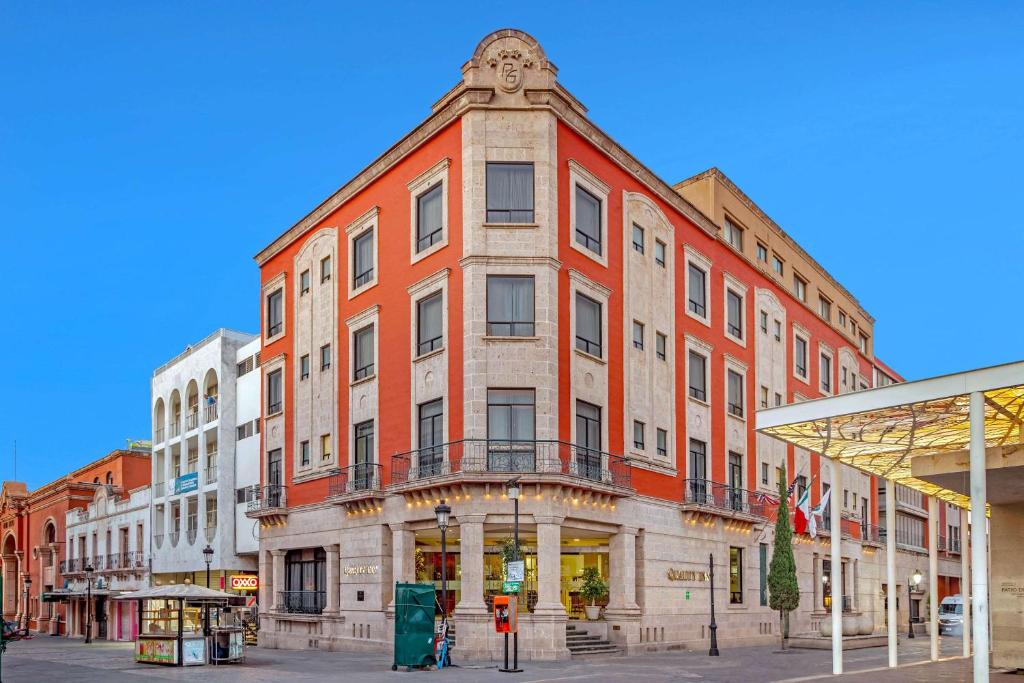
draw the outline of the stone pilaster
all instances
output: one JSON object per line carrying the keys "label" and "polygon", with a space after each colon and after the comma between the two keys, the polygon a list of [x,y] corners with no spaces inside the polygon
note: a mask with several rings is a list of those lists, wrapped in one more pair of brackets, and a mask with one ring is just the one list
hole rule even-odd
{"label": "stone pilaster", "polygon": [[484,514],[459,516],[461,579],[461,598],[454,611],[453,618],[458,630],[458,645],[461,657],[472,660],[488,658],[490,653],[488,642],[489,634],[493,627],[483,596],[484,590]]}
{"label": "stone pilaster", "polygon": [[329,544],[324,546],[326,557],[326,602],[323,614],[330,616],[337,615],[340,611],[340,544]]}
{"label": "stone pilaster", "polygon": [[609,640],[631,652],[639,645],[639,626],[641,611],[636,601],[636,541],[638,529],[631,527],[622,526],[617,533],[611,536],[609,544],[609,560],[610,564],[609,581],[609,603],[605,613],[605,618],[609,624]]}
{"label": "stone pilaster", "polygon": [[270,589],[270,602],[272,606],[272,611],[283,611],[284,606],[281,592],[285,590],[285,560],[286,550],[274,549],[270,551],[272,562],[272,577]]}
{"label": "stone pilaster", "polygon": [[566,645],[565,627],[567,620],[567,614],[561,600],[561,527],[564,517],[535,515],[537,535],[538,601],[534,609],[532,642],[534,650],[533,659],[541,660],[568,659],[570,655]]}

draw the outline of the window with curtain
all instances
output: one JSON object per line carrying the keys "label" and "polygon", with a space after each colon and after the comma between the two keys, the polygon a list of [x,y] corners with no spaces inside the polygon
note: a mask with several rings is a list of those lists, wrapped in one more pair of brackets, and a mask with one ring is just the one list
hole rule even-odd
{"label": "window with curtain", "polygon": [[575,238],[577,243],[599,255],[602,253],[601,229],[601,200],[577,184],[575,191],[575,203],[576,217]]}
{"label": "window with curtain", "polygon": [[441,446],[444,440],[443,419],[443,403],[442,398],[418,405],[418,440],[419,446],[418,457],[419,477],[435,476],[442,473],[443,459],[443,450]]}
{"label": "window with curtain", "polygon": [[727,290],[727,328],[729,333],[733,336],[739,339],[743,339],[743,300],[741,296],[732,290]]}
{"label": "window with curtain", "polygon": [[487,422],[488,432],[488,470],[493,471],[534,471],[535,414],[535,391],[531,389],[489,389]]}
{"label": "window with curtain", "polygon": [[438,183],[417,197],[416,203],[417,207],[417,252],[422,251],[436,243],[441,241],[443,230],[443,183]]}
{"label": "window with curtain", "polygon": [[707,275],[705,271],[691,263],[688,266],[688,306],[690,311],[701,317],[707,317],[706,300],[706,283]]}
{"label": "window with curtain", "polygon": [[797,336],[794,342],[794,358],[796,372],[800,377],[807,378],[807,341],[801,337]]}
{"label": "window with curtain", "polygon": [[597,357],[602,357],[601,304],[580,293],[576,293],[576,347],[581,350]]}
{"label": "window with curtain", "polygon": [[578,474],[589,479],[600,480],[602,475],[601,448],[601,408],[588,402],[577,400],[576,405],[576,454],[575,463]]}
{"label": "window with curtain", "polygon": [[322,613],[326,603],[326,553],[322,547],[288,551],[285,557],[285,590],[282,594],[284,611],[291,613],[316,614]]}
{"label": "window with curtain", "polygon": [[694,351],[689,351],[688,375],[689,393],[690,396],[701,401],[706,401],[707,396],[706,369],[707,360],[705,356]]}
{"label": "window with curtain", "polygon": [[268,414],[274,414],[282,410],[282,371],[278,369],[267,374],[267,406]]}
{"label": "window with curtain", "polygon": [[632,227],[632,245],[634,250],[641,254],[645,254],[645,246],[644,229],[640,226],[634,223]]}
{"label": "window with curtain", "polygon": [[492,275],[487,277],[487,333],[491,336],[533,336],[535,331],[534,318],[534,276],[520,276]]}
{"label": "window with curtain", "polygon": [[374,276],[374,232],[371,228],[354,239],[353,244],[353,287],[358,288],[372,281]]}
{"label": "window with curtain", "polygon": [[354,379],[357,380],[373,375],[375,367],[374,340],[374,327],[372,324],[354,332],[353,345],[355,350],[354,355]]}
{"label": "window with curtain", "polygon": [[267,337],[273,337],[283,331],[283,289],[278,289],[267,295]]}
{"label": "window with curtain", "polygon": [[532,223],[534,219],[534,171],[532,163],[516,163],[488,162],[486,169],[486,198],[487,202],[486,219],[488,223]]}
{"label": "window with curtain", "polygon": [[707,447],[706,442],[691,438],[689,442],[689,464],[688,477],[690,481],[687,493],[689,502],[705,503],[707,492]]}
{"label": "window with curtain", "polygon": [[442,292],[437,292],[417,301],[417,355],[428,353],[443,346],[442,315]]}
{"label": "window with curtain", "polygon": [[744,413],[744,397],[743,376],[732,370],[727,370],[728,409],[729,413],[738,417],[743,417]]}

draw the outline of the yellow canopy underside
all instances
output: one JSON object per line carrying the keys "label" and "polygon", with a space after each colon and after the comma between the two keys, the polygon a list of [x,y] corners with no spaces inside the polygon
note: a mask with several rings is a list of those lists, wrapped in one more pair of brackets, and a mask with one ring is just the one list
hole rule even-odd
{"label": "yellow canopy underside", "polygon": [[[970,497],[911,476],[911,460],[917,456],[966,450],[970,445],[969,394],[891,407],[882,409],[764,428],[762,432],[804,449],[824,455],[861,470],[887,479],[966,509],[970,508]],[[1024,386],[1014,386],[985,392],[985,439],[987,447],[1020,443],[1024,437],[1021,424],[1024,417]]]}

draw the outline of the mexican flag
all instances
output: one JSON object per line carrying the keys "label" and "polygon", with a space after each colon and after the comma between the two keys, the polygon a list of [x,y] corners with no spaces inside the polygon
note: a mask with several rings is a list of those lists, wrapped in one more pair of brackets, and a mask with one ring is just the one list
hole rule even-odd
{"label": "mexican flag", "polygon": [[814,523],[811,515],[809,501],[809,493],[810,489],[808,486],[801,495],[795,507],[794,520],[794,529],[796,533],[807,533],[810,525],[810,530],[813,538],[815,532]]}

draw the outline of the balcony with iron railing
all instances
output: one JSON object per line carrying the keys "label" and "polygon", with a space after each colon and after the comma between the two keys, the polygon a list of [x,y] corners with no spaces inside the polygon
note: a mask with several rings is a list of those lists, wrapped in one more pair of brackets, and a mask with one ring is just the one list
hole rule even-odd
{"label": "balcony with iron railing", "polygon": [[704,479],[685,479],[684,484],[683,505],[684,509],[708,512],[731,517],[765,518],[770,504],[766,502],[763,494]]}
{"label": "balcony with iron railing", "polygon": [[287,519],[288,512],[287,507],[287,487],[280,485],[267,485],[254,488],[252,497],[248,500],[246,514],[248,518],[266,520],[271,523],[282,522]]}
{"label": "balcony with iron railing", "polygon": [[105,564],[105,571],[115,571],[121,568],[121,560],[122,558],[120,553],[111,553],[106,555]]}
{"label": "balcony with iron railing", "polygon": [[960,539],[955,537],[947,539],[947,535],[937,535],[937,551],[949,554],[960,554]]}
{"label": "balcony with iron railing", "polygon": [[371,500],[383,497],[382,466],[378,463],[358,463],[351,466],[342,468],[330,477],[328,484],[328,496],[331,501],[338,504],[344,504],[360,500]]}
{"label": "balcony with iron railing", "polygon": [[170,543],[172,547],[177,547],[180,537],[180,531],[175,530],[167,534]]}
{"label": "balcony with iron railing", "polygon": [[198,409],[193,410],[193,411],[186,414],[186,432],[188,432],[197,429],[199,425],[199,413]]}
{"label": "balcony with iron railing", "polygon": [[122,555],[122,568],[129,569],[144,569],[146,566],[146,562],[145,553],[141,550],[137,550],[133,551],[128,551]]}
{"label": "balcony with iron railing", "polygon": [[158,444],[162,443],[165,439],[165,427],[162,425],[155,428],[154,433],[154,444]]}
{"label": "balcony with iron railing", "polygon": [[544,482],[564,483],[616,496],[631,495],[631,468],[628,460],[621,456],[560,441],[518,441],[475,439],[464,439],[393,455],[390,488],[403,490],[434,485],[452,480],[469,480],[485,482],[502,482],[516,474],[523,482]]}
{"label": "balcony with iron railing", "polygon": [[321,614],[326,604],[326,591],[279,591],[279,607],[281,612],[296,614]]}
{"label": "balcony with iron railing", "polygon": [[882,545],[885,541],[884,536],[884,529],[878,526],[862,521],[860,525],[860,538],[862,543]]}
{"label": "balcony with iron railing", "polygon": [[209,484],[216,483],[218,479],[218,471],[217,466],[215,461],[213,464],[209,465],[205,468],[204,479],[205,484]]}
{"label": "balcony with iron railing", "polygon": [[169,438],[175,438],[180,436],[181,432],[181,428],[180,417],[176,419],[169,424]]}
{"label": "balcony with iron railing", "polygon": [[216,402],[206,405],[204,409],[204,422],[209,423],[214,421],[218,419],[218,406]]}

